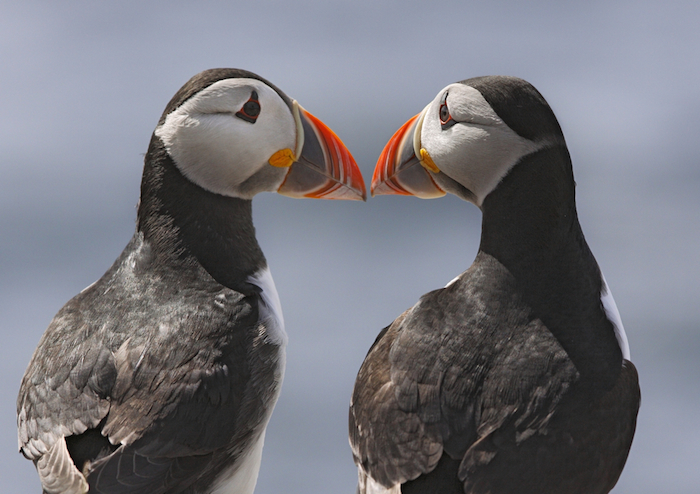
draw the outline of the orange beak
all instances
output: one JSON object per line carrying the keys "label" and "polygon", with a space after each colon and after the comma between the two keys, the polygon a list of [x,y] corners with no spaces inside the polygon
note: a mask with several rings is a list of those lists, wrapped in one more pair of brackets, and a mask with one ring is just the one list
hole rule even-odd
{"label": "orange beak", "polygon": [[294,102],[295,119],[297,123],[297,157],[290,167],[285,179],[276,192],[296,198],[313,198],[355,200],[366,200],[366,191],[363,177],[351,153],[336,134],[320,120]]}
{"label": "orange beak", "polygon": [[445,192],[437,185],[416,154],[416,132],[420,132],[419,123],[420,123],[419,114],[410,119],[393,135],[384,148],[379,158],[374,171],[371,186],[371,196],[388,194],[405,195],[412,195],[422,198],[435,198],[444,196]]}

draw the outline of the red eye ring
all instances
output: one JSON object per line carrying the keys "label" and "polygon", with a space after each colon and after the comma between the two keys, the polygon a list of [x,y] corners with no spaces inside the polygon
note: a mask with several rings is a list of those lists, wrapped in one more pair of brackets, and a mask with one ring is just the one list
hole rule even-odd
{"label": "red eye ring", "polygon": [[457,123],[453,118],[451,114],[447,105],[447,101],[448,92],[445,92],[441,99],[439,110],[439,118],[441,125],[442,130],[445,130],[451,127]]}
{"label": "red eye ring", "polygon": [[441,124],[444,125],[453,120],[448,108],[446,102],[442,102],[444,103],[441,103],[439,112]]}
{"label": "red eye ring", "polygon": [[258,95],[256,91],[252,91],[251,97],[249,99],[238,112],[234,115],[250,123],[255,123],[260,113],[261,109],[260,103],[258,99]]}

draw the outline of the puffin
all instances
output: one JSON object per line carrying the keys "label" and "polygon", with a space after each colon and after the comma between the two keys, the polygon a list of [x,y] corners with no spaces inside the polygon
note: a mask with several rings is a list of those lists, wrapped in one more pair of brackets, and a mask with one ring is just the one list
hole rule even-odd
{"label": "puffin", "polygon": [[278,293],[253,227],[251,201],[258,192],[271,191],[292,197],[365,200],[363,178],[350,152],[332,130],[267,80],[246,70],[222,68],[201,71],[181,87],[168,103],[152,135],[145,158],[135,233],[120,256],[102,277],[62,306],[41,338],[21,382],[17,404],[18,441],[21,454],[35,463],[44,494],[106,494],[129,493],[252,494],[258,475],[266,429],[283,381],[287,338]]}
{"label": "puffin", "polygon": [[[353,389],[349,413],[349,440],[358,472],[358,493],[525,494],[596,494],[610,492],[622,472],[633,438],[640,401],[638,374],[630,359],[629,346],[620,315],[604,276],[586,242],[577,216],[571,159],[559,123],[544,97],[527,81],[510,76],[484,76],[448,85],[417,115],[404,124],[387,143],[378,160],[371,184],[372,195],[390,194],[434,198],[450,193],[477,206],[482,212],[480,246],[471,266],[444,287],[423,295],[418,302],[381,331],[362,364]],[[436,238],[433,256],[447,247]]]}

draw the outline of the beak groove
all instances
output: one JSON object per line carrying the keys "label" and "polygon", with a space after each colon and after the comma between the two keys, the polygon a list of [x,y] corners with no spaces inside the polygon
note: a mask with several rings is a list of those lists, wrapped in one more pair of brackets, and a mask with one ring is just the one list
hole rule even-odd
{"label": "beak groove", "polygon": [[444,196],[445,192],[437,185],[423,162],[423,150],[420,141],[420,132],[425,112],[425,110],[410,119],[398,129],[385,146],[379,158],[374,171],[371,186],[371,195],[414,195],[421,198],[435,198]]}
{"label": "beak groove", "polygon": [[319,119],[304,109],[294,100],[293,112],[297,128],[297,139],[295,153],[296,160],[290,167],[285,179],[278,189],[278,193],[293,197],[354,200],[366,200],[366,190],[360,170],[350,152],[337,135]]}

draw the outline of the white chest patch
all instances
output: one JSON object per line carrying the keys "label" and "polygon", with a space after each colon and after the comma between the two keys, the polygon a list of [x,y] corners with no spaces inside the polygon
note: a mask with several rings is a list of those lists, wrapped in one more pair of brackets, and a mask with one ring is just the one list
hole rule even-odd
{"label": "white chest patch", "polygon": [[401,494],[401,485],[397,484],[389,488],[383,486],[377,482],[363,471],[362,467],[359,467],[358,472],[358,488],[357,490],[358,494]]}
{"label": "white chest patch", "polygon": [[261,302],[259,308],[261,321],[265,321],[268,329],[268,335],[272,341],[282,347],[286,346],[288,338],[285,329],[284,322],[280,300],[269,268],[266,266],[252,276],[248,278],[248,282],[260,288],[261,290]]}
{"label": "white chest patch", "polygon": [[259,321],[265,326],[268,340],[279,346],[279,373],[277,390],[264,418],[260,435],[246,452],[229,468],[219,475],[208,494],[253,494],[256,484],[260,467],[265,435],[265,428],[272,412],[284,375],[285,359],[285,348],[287,341],[280,300],[269,268],[266,266],[248,278],[248,282],[256,286],[261,290],[259,306]]}
{"label": "white chest patch", "polygon": [[262,453],[265,435],[264,429],[259,438],[248,452],[228,470],[224,471],[215,482],[209,494],[252,494],[255,488],[261,463]]}
{"label": "white chest patch", "polygon": [[603,274],[601,273],[603,285],[601,291],[601,300],[607,316],[614,326],[615,335],[621,350],[623,359],[630,360],[630,350],[628,340],[621,319],[620,314],[610,290]]}

